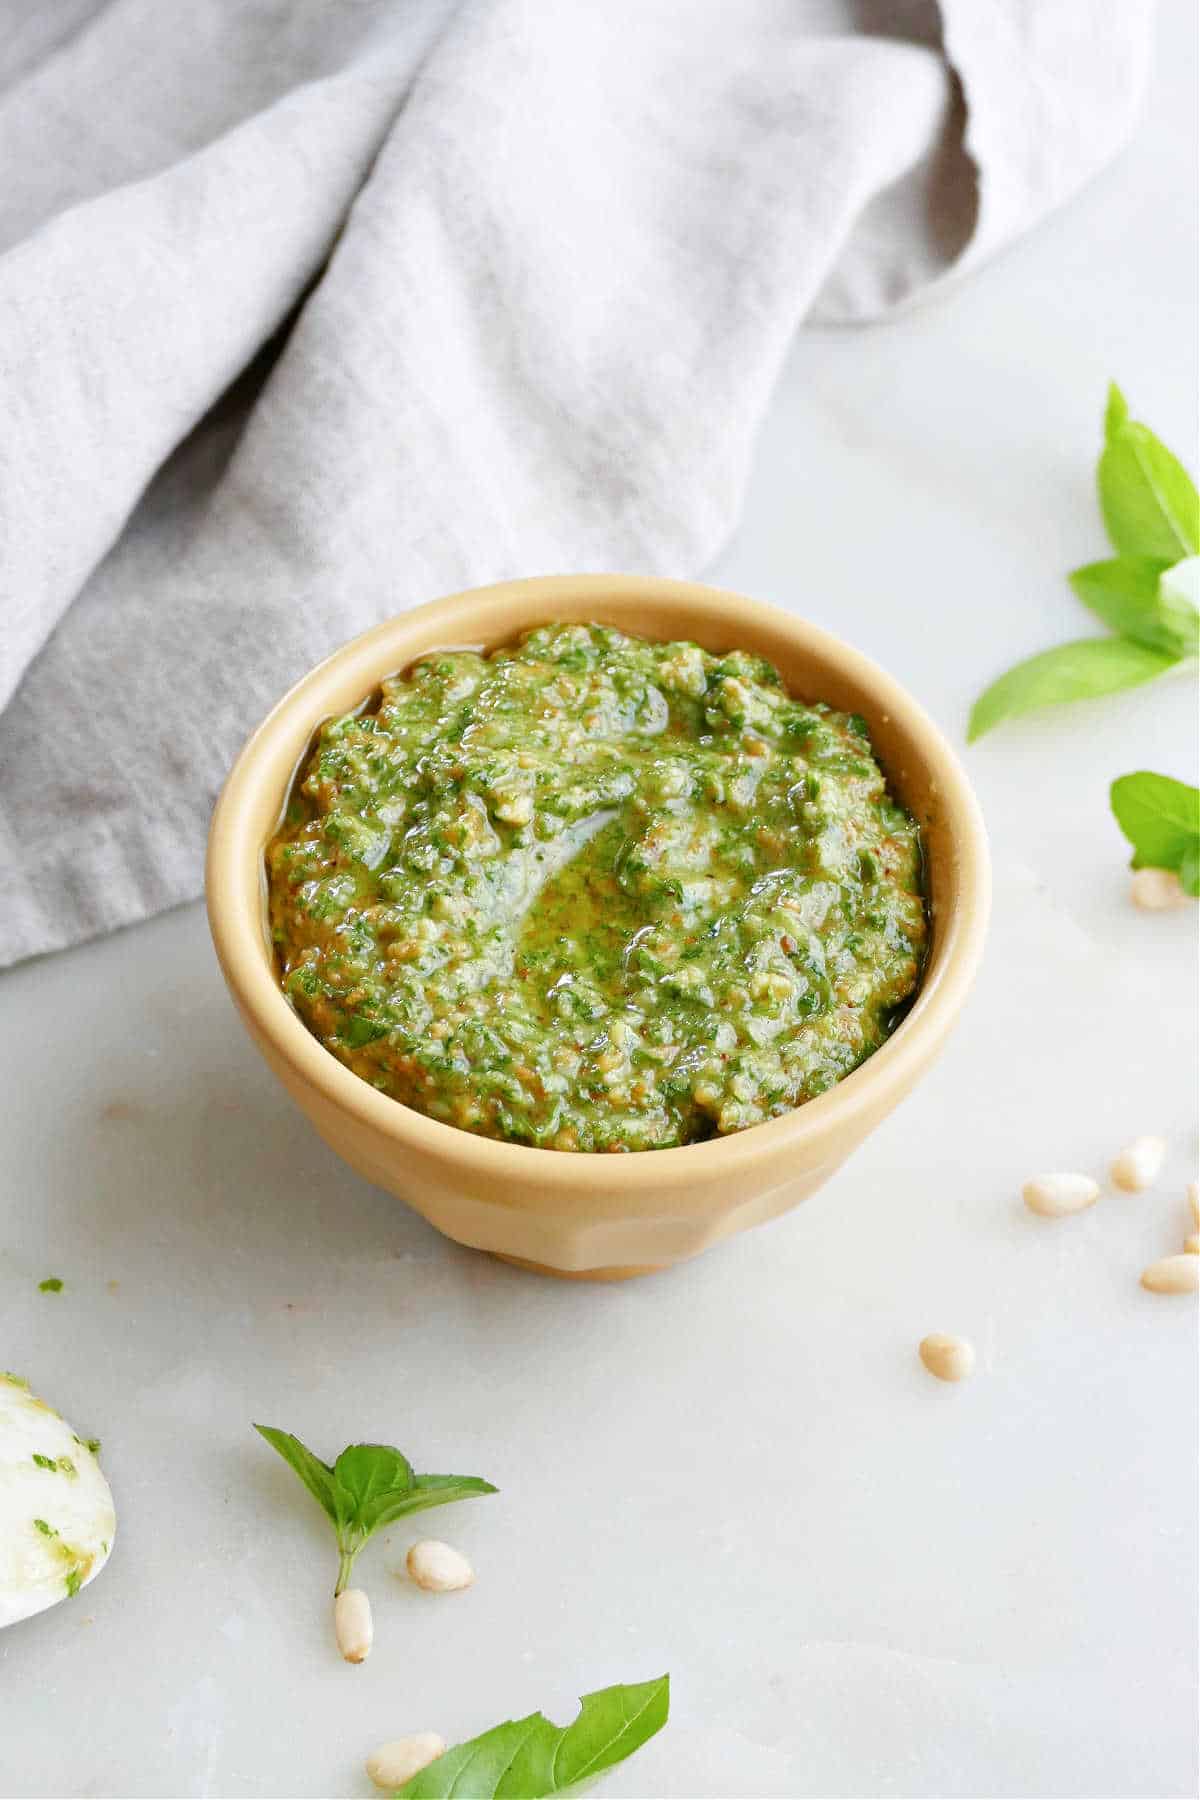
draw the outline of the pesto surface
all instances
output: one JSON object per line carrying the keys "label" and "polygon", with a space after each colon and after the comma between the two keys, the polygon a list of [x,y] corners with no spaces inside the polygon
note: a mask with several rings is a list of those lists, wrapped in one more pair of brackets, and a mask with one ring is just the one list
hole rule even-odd
{"label": "pesto surface", "polygon": [[889,795],[861,719],[790,698],[772,666],[741,651],[716,657],[689,643],[651,643],[602,626],[548,625],[488,657],[471,651],[438,652],[384,685],[377,706],[325,724],[267,854],[271,924],[285,992],[308,1027],[350,1069],[386,1094],[433,1117],[484,1135],[547,1148],[622,1151],[679,1145],[752,1126],[828,1089],[882,1043],[917,984],[927,938],[917,825]]}

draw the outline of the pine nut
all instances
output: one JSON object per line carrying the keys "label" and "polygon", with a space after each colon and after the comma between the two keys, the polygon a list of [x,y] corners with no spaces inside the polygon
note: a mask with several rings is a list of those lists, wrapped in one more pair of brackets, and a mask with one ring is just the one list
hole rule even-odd
{"label": "pine nut", "polygon": [[464,1589],[472,1584],[475,1577],[470,1563],[462,1553],[445,1543],[437,1540],[422,1540],[411,1547],[407,1554],[406,1565],[410,1577],[419,1587],[430,1592],[446,1592]]}
{"label": "pine nut", "polygon": [[1200,1256],[1184,1253],[1166,1257],[1149,1266],[1141,1275],[1141,1285],[1152,1292],[1164,1294],[1176,1294],[1194,1292],[1200,1287]]}
{"label": "pine nut", "polygon": [[1135,871],[1132,877],[1130,890],[1132,902],[1141,909],[1155,911],[1172,909],[1186,903],[1187,898],[1177,874],[1164,869],[1147,867]]}
{"label": "pine nut", "polygon": [[1195,1224],[1200,1228],[1200,1182],[1193,1181],[1188,1184],[1187,1195],[1193,1218]]}
{"label": "pine nut", "polygon": [[1200,1255],[1200,1232],[1189,1235],[1185,1240],[1184,1247],[1185,1253],[1196,1255]]}
{"label": "pine nut", "polygon": [[975,1351],[969,1340],[943,1333],[935,1333],[924,1337],[919,1346],[919,1355],[926,1369],[933,1375],[943,1381],[956,1382],[970,1376],[975,1366]]}
{"label": "pine nut", "polygon": [[347,1662],[358,1664],[365,1660],[370,1651],[373,1638],[373,1626],[369,1599],[364,1590],[353,1588],[345,1590],[335,1597],[334,1610],[335,1635],[340,1653]]}
{"label": "pine nut", "polygon": [[437,1733],[421,1732],[390,1741],[379,1747],[366,1762],[366,1774],[376,1786],[384,1790],[395,1790],[402,1787],[416,1774],[445,1753],[446,1743]]}
{"label": "pine nut", "polygon": [[1115,1186],[1127,1192],[1140,1192],[1151,1186],[1161,1171],[1166,1152],[1166,1142],[1158,1137],[1142,1135],[1121,1151],[1111,1166],[1110,1175]]}
{"label": "pine nut", "polygon": [[1036,1214],[1046,1217],[1060,1217],[1079,1212],[1093,1205],[1100,1195],[1099,1185],[1088,1175],[1072,1172],[1059,1172],[1039,1176],[1027,1181],[1021,1192],[1027,1207]]}

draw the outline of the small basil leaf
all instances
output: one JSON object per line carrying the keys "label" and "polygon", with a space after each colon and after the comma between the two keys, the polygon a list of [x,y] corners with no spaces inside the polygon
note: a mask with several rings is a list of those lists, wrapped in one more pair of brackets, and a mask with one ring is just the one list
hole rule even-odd
{"label": "small basil leaf", "polygon": [[435,1475],[416,1475],[413,1489],[404,1498],[400,1511],[405,1515],[467,1498],[495,1493],[499,1491],[495,1486],[479,1478]]}
{"label": "small basil leaf", "polygon": [[667,1721],[669,1709],[669,1677],[665,1676],[650,1682],[628,1686],[613,1686],[582,1697],[580,1715],[568,1727],[557,1727],[540,1713],[504,1723],[446,1752],[398,1790],[397,1800],[518,1800],[538,1800],[558,1795],[625,1759],[658,1732]]}
{"label": "small basil leaf", "polygon": [[1044,706],[1095,697],[1139,685],[1165,673],[1179,658],[1123,638],[1080,639],[1037,655],[1011,668],[987,689],[972,708],[968,726],[968,741],[974,741],[1005,719],[1017,717]]}
{"label": "small basil leaf", "polygon": [[334,1477],[350,1499],[353,1507],[353,1523],[370,1530],[367,1521],[382,1499],[392,1499],[407,1493],[413,1485],[414,1473],[407,1459],[393,1446],[360,1444],[347,1447],[337,1458],[333,1469]]}
{"label": "small basil leaf", "polygon": [[1101,510],[1114,547],[1122,554],[1155,558],[1171,563],[1200,551],[1200,504],[1195,487],[1181,463],[1144,424],[1130,419],[1124,398],[1114,384],[1111,388],[1105,422],[1106,438],[1098,469],[1098,485]]}
{"label": "small basil leaf", "polygon": [[478,1477],[416,1475],[407,1459],[393,1446],[363,1444],[348,1446],[330,1468],[290,1434],[270,1427],[254,1427],[290,1465],[326,1511],[334,1525],[339,1556],[336,1593],[342,1593],[349,1584],[357,1556],[374,1532],[405,1514],[498,1490]]}
{"label": "small basil leaf", "polygon": [[338,1492],[333,1470],[319,1459],[296,1436],[278,1429],[256,1424],[255,1429],[278,1453],[296,1473],[336,1525],[341,1521]]}
{"label": "small basil leaf", "polygon": [[1129,415],[1128,405],[1122,392],[1115,383],[1110,381],[1107,397],[1104,424],[1106,442],[1114,437],[1123,425],[1128,421]]}
{"label": "small basil leaf", "polygon": [[1200,616],[1187,598],[1167,584],[1171,568],[1157,559],[1122,557],[1086,565],[1072,572],[1068,579],[1080,600],[1112,630],[1143,645],[1179,657],[1196,654]]}
{"label": "small basil leaf", "polygon": [[346,1522],[359,1540],[363,1541],[380,1528],[393,1523],[398,1519],[434,1507],[468,1498],[498,1492],[495,1487],[479,1478],[450,1476],[439,1477],[416,1476],[412,1489],[401,1492],[379,1494],[360,1509],[356,1508]]}
{"label": "small basil leaf", "polygon": [[425,1504],[444,1504],[448,1499],[498,1492],[497,1488],[480,1478],[454,1475],[428,1474],[423,1473],[415,1476],[413,1499],[421,1497]]}
{"label": "small basil leaf", "polygon": [[1200,789],[1151,771],[1140,771],[1116,779],[1110,789],[1111,806],[1119,826],[1134,849],[1132,867],[1158,867],[1178,872],[1183,886],[1190,893],[1200,892]]}

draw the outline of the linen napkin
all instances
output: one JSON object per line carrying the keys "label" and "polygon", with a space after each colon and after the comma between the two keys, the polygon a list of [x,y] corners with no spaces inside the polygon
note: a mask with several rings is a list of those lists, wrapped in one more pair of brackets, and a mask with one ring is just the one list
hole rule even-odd
{"label": "linen napkin", "polygon": [[0,962],[64,946],[196,895],[211,803],[239,744],[281,691],[335,645],[384,616],[455,588],[521,573],[613,568],[685,575],[703,570],[735,523],[755,430],[793,333],[805,318],[870,320],[978,263],[1071,194],[1120,148],[1134,126],[1150,28],[1144,0],[1101,9],[1079,0],[406,0],[54,0],[0,0]]}

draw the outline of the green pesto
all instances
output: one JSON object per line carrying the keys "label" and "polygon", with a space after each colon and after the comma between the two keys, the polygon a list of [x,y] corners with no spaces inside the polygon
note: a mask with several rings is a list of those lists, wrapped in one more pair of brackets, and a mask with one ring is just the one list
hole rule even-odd
{"label": "green pesto", "polygon": [[33,1462],[38,1466],[46,1470],[65,1475],[71,1479],[78,1479],[78,1471],[73,1461],[65,1455],[55,1459],[47,1457],[38,1453],[33,1453]]}
{"label": "green pesto", "polygon": [[918,982],[927,939],[918,827],[889,795],[861,719],[790,698],[771,665],[742,651],[716,657],[689,643],[651,643],[602,626],[548,625],[488,657],[469,651],[438,652],[384,685],[376,706],[325,724],[267,854],[271,919],[285,993],[313,1033],[353,1071],[385,1093],[435,1118],[492,1137],[548,1148],[623,1151],[672,1146],[742,1129],[792,1109],[847,1075],[885,1039]]}
{"label": "green pesto", "polygon": [[49,1277],[42,1280],[39,1284],[39,1292],[58,1293],[62,1291],[64,1284],[61,1278],[55,1277]]}

